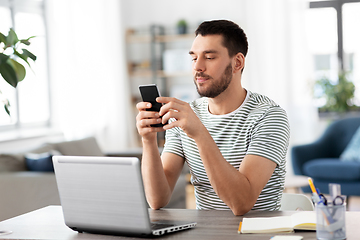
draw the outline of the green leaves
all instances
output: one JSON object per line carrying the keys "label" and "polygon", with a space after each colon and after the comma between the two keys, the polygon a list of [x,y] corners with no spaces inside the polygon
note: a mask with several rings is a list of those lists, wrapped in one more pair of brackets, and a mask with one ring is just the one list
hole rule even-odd
{"label": "green leaves", "polygon": [[18,82],[18,79],[16,73],[14,69],[10,63],[9,58],[10,57],[2,53],[0,53],[0,71],[1,75],[11,86],[16,87]]}
{"label": "green leaves", "polygon": [[[36,60],[36,56],[25,48],[21,48],[22,52],[21,54],[17,49],[20,45],[30,46],[30,39],[34,37],[34,36],[24,39],[19,40],[17,35],[15,31],[11,28],[9,31],[7,36],[0,32],[0,43],[4,44],[3,52],[0,55],[0,73],[4,80],[8,83],[15,88],[19,82],[24,79],[26,74],[26,70],[24,66],[18,61],[20,59],[27,63],[31,68],[31,66],[28,60],[29,58],[34,61]],[[4,52],[10,52],[7,54]]]}
{"label": "green leaves", "polygon": [[[26,68],[17,60],[23,60],[31,69],[31,66],[28,60],[30,59],[34,62],[37,58],[36,56],[25,48],[21,48],[21,52],[18,51],[18,49],[21,45],[30,46],[30,40],[33,36],[26,39],[19,39],[15,31],[11,27],[7,36],[0,32],[0,73],[2,78],[8,83],[16,89],[18,83],[24,79],[26,75]],[[10,104],[4,104],[5,111],[9,114],[9,108]]]}
{"label": "green leaves", "polygon": [[316,82],[316,86],[320,88],[322,92],[319,97],[324,97],[326,100],[326,104],[320,108],[320,111],[346,112],[358,108],[351,103],[354,97],[355,86],[352,82],[347,80],[346,73],[343,72],[338,75],[338,81],[336,84],[332,84],[328,78],[322,78]]}
{"label": "green leaves", "polygon": [[25,49],[22,49],[23,53],[22,54],[15,50],[14,53],[17,56],[26,62],[29,66],[30,67],[31,67],[29,61],[28,63],[28,58],[33,59],[31,60],[35,61],[37,57],[29,51]]}
{"label": "green leaves", "polygon": [[[22,81],[25,77],[26,73],[26,70],[24,66],[16,61],[10,58],[8,61],[11,66],[15,71],[16,77],[18,82]],[[15,85],[14,87],[16,87]]]}
{"label": "green leaves", "polygon": [[10,109],[9,111],[10,105],[9,101],[6,100],[4,103],[4,108],[7,114],[10,115]]}
{"label": "green leaves", "polygon": [[0,43],[6,43],[6,36],[0,32]]}
{"label": "green leaves", "polygon": [[26,49],[21,49],[23,50],[23,54],[21,54],[30,58],[34,61],[35,61],[37,57],[29,51]]}
{"label": "green leaves", "polygon": [[7,44],[5,45],[11,46],[15,46],[15,45],[19,40],[16,33],[15,32],[11,27],[8,34],[8,35],[6,39],[7,40]]}

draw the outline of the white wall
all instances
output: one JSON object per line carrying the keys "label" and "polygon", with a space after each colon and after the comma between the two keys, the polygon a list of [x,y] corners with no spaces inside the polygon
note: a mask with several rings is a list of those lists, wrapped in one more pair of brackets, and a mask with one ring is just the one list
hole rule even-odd
{"label": "white wall", "polygon": [[189,23],[197,25],[205,20],[216,19],[230,19],[243,25],[246,21],[246,17],[245,13],[247,5],[247,1],[241,0],[237,1],[231,0],[214,1],[204,0],[198,0],[194,1],[190,0],[175,1],[157,0],[153,0],[149,1],[145,0],[133,0],[129,1],[123,1],[123,15],[124,23],[128,26],[140,27],[147,26],[151,24],[163,24],[167,26],[175,26],[178,20],[183,19],[187,20]]}
{"label": "white wall", "polygon": [[124,38],[121,17],[121,1],[111,0],[102,1],[98,0],[87,1],[83,0],[66,0],[62,1],[50,0],[47,5],[50,49],[51,77],[53,120],[54,124],[63,131],[66,139],[75,139],[93,135],[97,137],[104,151],[114,151],[125,149],[131,145],[132,140],[127,132],[134,122],[127,118],[130,106],[130,98],[128,92],[128,82],[126,72],[126,65],[124,53]]}

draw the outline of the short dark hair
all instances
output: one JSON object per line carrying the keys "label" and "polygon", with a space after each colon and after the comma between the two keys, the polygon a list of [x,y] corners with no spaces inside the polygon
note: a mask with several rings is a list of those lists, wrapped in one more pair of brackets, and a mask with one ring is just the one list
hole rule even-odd
{"label": "short dark hair", "polygon": [[223,46],[227,48],[230,57],[234,56],[240,52],[245,56],[246,56],[248,49],[248,44],[246,35],[242,29],[238,25],[231,21],[225,20],[215,20],[211,21],[206,21],[200,24],[198,28],[196,29],[195,34],[196,36],[201,35],[201,36],[212,35],[223,35]]}

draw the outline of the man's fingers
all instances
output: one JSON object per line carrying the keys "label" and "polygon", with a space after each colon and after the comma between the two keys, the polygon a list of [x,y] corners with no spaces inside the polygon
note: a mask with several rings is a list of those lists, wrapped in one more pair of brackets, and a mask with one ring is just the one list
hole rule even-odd
{"label": "man's fingers", "polygon": [[156,100],[157,102],[166,104],[167,103],[171,101],[173,101],[177,98],[167,97],[157,97]]}
{"label": "man's fingers", "polygon": [[185,102],[173,97],[157,97],[156,100],[157,102],[166,104],[170,102],[175,102],[173,103],[182,104],[180,105],[187,103]]}
{"label": "man's fingers", "polygon": [[160,117],[158,116],[160,116],[158,112],[144,111],[139,111],[138,116],[137,114],[136,120],[139,121],[143,119],[158,118]]}
{"label": "man's fingers", "polygon": [[176,102],[171,101],[161,107],[159,112],[160,116],[162,116],[166,114],[168,112],[172,112],[170,111],[176,112],[180,112],[185,109],[186,109],[186,105],[182,104],[182,103],[180,104]]}
{"label": "man's fingers", "polygon": [[164,123],[164,124],[170,120],[172,118],[177,119],[175,120],[179,120],[180,116],[181,116],[179,112],[180,111],[170,109],[169,111],[165,113],[162,117],[162,123]]}
{"label": "man's fingers", "polygon": [[143,119],[140,121],[139,122],[140,126],[143,127],[151,127],[149,126],[153,124],[157,124],[161,123],[162,119],[161,121],[161,118],[156,118],[158,119]]}
{"label": "man's fingers", "polygon": [[138,103],[137,103],[136,107],[139,111],[143,111],[147,109],[151,108],[151,103],[147,102],[140,102]]}

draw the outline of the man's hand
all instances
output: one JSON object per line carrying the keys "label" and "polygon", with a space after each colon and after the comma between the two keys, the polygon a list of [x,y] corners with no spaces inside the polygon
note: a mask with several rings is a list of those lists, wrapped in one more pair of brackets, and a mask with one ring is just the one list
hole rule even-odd
{"label": "man's hand", "polygon": [[158,97],[156,100],[157,102],[165,104],[161,108],[159,113],[162,118],[162,123],[166,123],[171,117],[177,120],[164,126],[163,129],[167,130],[176,127],[180,127],[190,138],[194,138],[200,136],[202,131],[207,131],[206,129],[188,103],[182,101],[178,99],[170,97]]}
{"label": "man's hand", "polygon": [[[138,131],[142,138],[143,144],[143,150],[141,166],[143,179],[144,179],[144,186],[147,200],[151,208],[158,209],[165,206],[170,200],[173,190],[182,170],[184,163],[184,159],[172,153],[163,153],[165,163],[162,162],[157,144],[156,137],[157,132],[165,131],[165,127],[152,127],[149,125],[162,123],[161,113],[145,110],[151,108],[151,103],[145,102],[139,102],[136,106],[139,112],[136,118],[137,123],[136,124]],[[166,114],[168,110],[161,110]],[[163,120],[164,123],[168,120]]]}
{"label": "man's hand", "polygon": [[147,111],[145,110],[151,108],[151,103],[145,102],[139,102],[136,106],[139,112],[136,118],[136,125],[138,132],[144,140],[152,140],[150,141],[156,140],[156,132],[160,132],[165,130],[164,129],[163,127],[152,127],[149,125],[161,123],[162,120],[158,112],[151,111]]}

